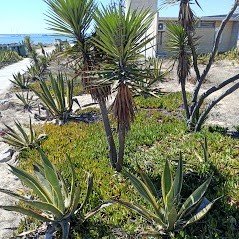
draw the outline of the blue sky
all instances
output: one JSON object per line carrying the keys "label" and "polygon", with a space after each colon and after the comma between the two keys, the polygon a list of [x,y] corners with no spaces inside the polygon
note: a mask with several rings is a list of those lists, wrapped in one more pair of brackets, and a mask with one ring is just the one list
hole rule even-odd
{"label": "blue sky", "polygon": [[[1,0],[0,15],[0,34],[8,34],[35,33],[46,33],[47,23],[46,25],[44,13],[47,11],[47,7],[43,0]],[[234,1],[235,0],[198,0],[203,8],[203,11],[196,7],[194,7],[195,11],[198,16],[206,15],[225,14],[230,8]],[[160,11],[160,16],[177,16],[178,9],[177,5],[173,7],[169,7]],[[96,0],[100,3],[106,5],[112,0]],[[163,0],[159,0],[159,6],[161,1]]]}

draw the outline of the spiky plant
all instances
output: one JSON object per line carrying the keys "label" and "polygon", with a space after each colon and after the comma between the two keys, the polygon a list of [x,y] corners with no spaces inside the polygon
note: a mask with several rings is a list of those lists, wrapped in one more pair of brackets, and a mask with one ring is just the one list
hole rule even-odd
{"label": "spiky plant", "polygon": [[142,75],[137,63],[142,57],[141,53],[153,38],[147,35],[147,32],[152,22],[153,16],[148,10],[132,11],[125,12],[123,6],[120,4],[104,8],[102,11],[98,10],[95,15],[96,27],[96,35],[93,39],[94,44],[103,51],[107,55],[108,63],[102,65],[103,70],[98,72],[101,78],[96,84],[102,85],[106,84],[115,86],[117,92],[115,100],[113,104],[113,112],[118,124],[118,130],[119,150],[116,165],[116,169],[120,171],[123,164],[125,141],[126,132],[130,129],[130,125],[135,117],[135,107],[132,95],[134,90],[138,87],[144,78]]}
{"label": "spiky plant", "polygon": [[33,96],[29,96],[29,91],[27,91],[24,95],[24,92],[14,94],[16,95],[16,96],[21,102],[23,106],[24,110],[26,110],[30,112],[31,112],[33,104],[32,102]]}
{"label": "spiky plant", "polygon": [[25,36],[24,41],[24,43],[27,49],[29,55],[32,59],[36,68],[40,69],[39,62],[36,50],[32,47],[32,44],[30,36]]}
{"label": "spiky plant", "polygon": [[29,196],[25,196],[19,195],[6,189],[0,189],[0,192],[4,193],[16,198],[21,201],[24,205],[0,206],[0,208],[11,211],[14,211],[36,219],[42,222],[46,222],[52,226],[56,231],[59,224],[62,229],[62,239],[68,239],[70,227],[73,220],[77,220],[80,225],[88,219],[96,214],[103,207],[111,204],[106,203],[97,207],[91,211],[84,213],[87,206],[88,200],[92,192],[93,184],[93,177],[88,172],[87,177],[87,186],[85,194],[82,193],[81,186],[77,180],[75,172],[69,156],[67,156],[71,172],[71,178],[70,189],[68,186],[62,176],[52,164],[42,149],[38,148],[38,150],[41,156],[41,164],[37,164],[33,165],[33,175],[21,169],[9,165],[13,174],[18,177],[25,186],[32,190],[34,199],[29,199]]}
{"label": "spiky plant", "polygon": [[[165,0],[162,4],[174,4],[179,3],[179,7],[178,24],[177,29],[172,30],[172,26],[168,37],[175,46],[175,41],[181,46],[177,48],[178,53],[177,53],[175,58],[178,62],[178,76],[181,88],[186,116],[186,121],[189,131],[200,131],[210,112],[213,108],[218,103],[227,96],[239,89],[239,74],[225,80],[217,86],[213,86],[201,95],[199,94],[203,83],[208,75],[208,74],[217,55],[221,37],[226,26],[230,19],[236,11],[239,4],[238,0],[232,0],[233,4],[231,9],[222,21],[215,37],[215,40],[205,68],[200,73],[198,65],[198,57],[196,45],[198,40],[195,36],[195,31],[197,19],[192,9],[193,3],[200,8],[199,1],[195,0]],[[196,77],[196,83],[191,97],[188,100],[186,93],[185,84],[189,71],[189,58],[192,58],[192,64]],[[218,96],[205,107],[202,107],[208,97],[215,92],[220,90],[224,89],[223,93]],[[229,88],[225,89],[229,84],[231,84]],[[186,53],[187,48],[190,50]]]}
{"label": "spiky plant", "polygon": [[24,75],[19,72],[20,73],[14,74],[13,75],[13,80],[10,80],[14,85],[15,86],[23,90],[24,90],[28,89],[29,83],[29,79]]}
{"label": "spiky plant", "polygon": [[68,80],[66,76],[65,76],[61,73],[59,73],[56,78],[51,74],[49,75],[50,81],[50,86],[48,86],[46,82],[42,80],[40,82],[40,89],[42,90],[38,90],[31,88],[31,89],[39,98],[50,113],[52,117],[58,119],[63,123],[65,123],[71,117],[73,104],[74,101],[77,102],[77,100],[73,98],[73,82],[72,80]]}
{"label": "spiky plant", "polygon": [[166,161],[161,179],[161,186],[162,196],[151,180],[143,170],[138,165],[138,170],[140,175],[140,179],[135,176],[126,170],[123,171],[123,174],[128,177],[135,188],[142,198],[149,204],[151,209],[147,209],[143,206],[133,203],[126,202],[119,199],[114,199],[120,204],[136,212],[148,221],[153,228],[153,230],[142,234],[146,235],[157,236],[168,235],[172,232],[178,231],[199,220],[210,210],[216,200],[209,202],[204,196],[211,181],[211,177],[208,179],[199,187],[182,203],[181,191],[183,184],[183,164],[182,157],[180,154],[177,170],[173,180],[173,173],[167,159]]}
{"label": "spiky plant", "polygon": [[66,53],[75,59],[76,61],[81,63],[79,68],[76,73],[76,77],[80,75],[81,76],[83,85],[85,92],[90,93],[93,99],[99,104],[105,129],[110,150],[110,154],[111,164],[114,166],[117,160],[117,154],[108,116],[108,111],[106,105],[106,101],[111,92],[111,87],[107,86],[97,86],[92,84],[92,78],[88,72],[100,67],[98,65],[102,59],[97,56],[97,52],[91,42],[92,35],[88,33],[93,21],[93,15],[96,10],[95,0],[43,0],[48,5],[49,9],[46,15],[48,17],[47,21],[50,27],[49,29],[55,32],[66,34],[76,40],[74,46],[68,49]]}
{"label": "spiky plant", "polygon": [[23,127],[21,123],[19,121],[15,121],[14,125],[15,127],[14,128],[7,125],[5,125],[6,129],[5,134],[2,138],[2,142],[3,142],[12,146],[16,149],[21,151],[27,148],[34,148],[40,144],[40,142],[46,138],[46,134],[42,134],[38,136],[33,128],[32,122],[30,117],[28,128]]}

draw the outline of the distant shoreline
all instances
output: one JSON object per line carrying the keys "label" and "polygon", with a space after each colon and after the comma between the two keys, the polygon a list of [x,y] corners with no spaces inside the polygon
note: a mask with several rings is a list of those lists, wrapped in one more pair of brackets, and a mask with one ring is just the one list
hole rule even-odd
{"label": "distant shoreline", "polygon": [[31,40],[35,46],[36,45],[40,43],[41,43],[45,45],[49,45],[54,44],[56,39],[59,39],[65,41],[72,42],[73,39],[65,35],[55,34],[44,34],[38,33],[40,34],[0,34],[0,44],[6,44],[21,43],[24,39],[26,36],[30,36]]}

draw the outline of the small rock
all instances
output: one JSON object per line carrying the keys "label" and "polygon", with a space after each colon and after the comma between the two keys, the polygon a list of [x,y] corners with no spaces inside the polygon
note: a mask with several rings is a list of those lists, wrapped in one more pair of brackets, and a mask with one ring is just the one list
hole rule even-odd
{"label": "small rock", "polygon": [[3,110],[1,111],[6,110],[10,107],[10,102],[6,100],[0,100],[0,110]]}
{"label": "small rock", "polygon": [[13,151],[10,147],[8,150],[1,154],[0,155],[0,163],[4,163],[10,161],[11,160],[14,153],[14,149]]}

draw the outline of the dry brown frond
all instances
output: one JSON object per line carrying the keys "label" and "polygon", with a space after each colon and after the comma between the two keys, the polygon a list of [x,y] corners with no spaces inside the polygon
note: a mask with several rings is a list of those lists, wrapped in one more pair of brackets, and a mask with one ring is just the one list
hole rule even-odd
{"label": "dry brown frond", "polygon": [[129,131],[131,122],[133,122],[135,117],[135,111],[136,109],[134,101],[132,95],[132,93],[128,86],[124,83],[120,83],[116,97],[113,103],[113,113],[115,118],[117,119],[118,127],[119,129],[119,125],[123,125],[126,129],[127,131],[128,129]]}

